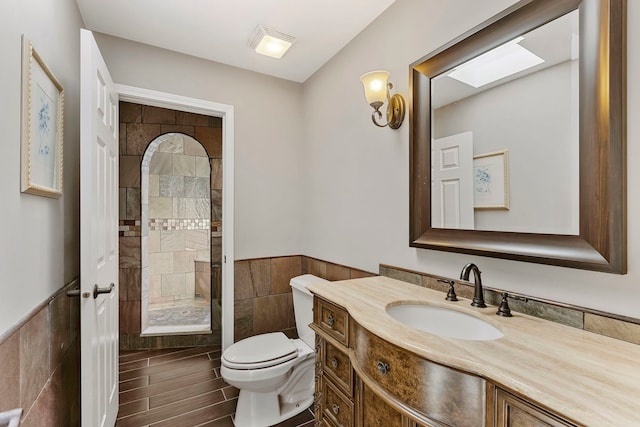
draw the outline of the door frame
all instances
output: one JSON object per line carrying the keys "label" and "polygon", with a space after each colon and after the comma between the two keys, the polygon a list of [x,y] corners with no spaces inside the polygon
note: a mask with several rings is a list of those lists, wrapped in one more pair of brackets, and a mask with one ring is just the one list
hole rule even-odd
{"label": "door frame", "polygon": [[119,100],[134,103],[217,117],[222,118],[223,158],[223,176],[222,209],[223,220],[222,233],[222,252],[223,256],[222,273],[222,350],[234,343],[234,181],[234,107],[231,105],[157,91],[118,84],[114,84],[119,95]]}

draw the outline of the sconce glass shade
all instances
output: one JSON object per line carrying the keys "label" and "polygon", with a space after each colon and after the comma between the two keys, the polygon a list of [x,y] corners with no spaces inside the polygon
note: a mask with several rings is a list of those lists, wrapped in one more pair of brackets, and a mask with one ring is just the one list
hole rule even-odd
{"label": "sconce glass shade", "polygon": [[361,76],[360,79],[363,84],[367,102],[377,110],[385,102],[387,95],[387,90],[388,80],[390,73],[383,70],[379,70],[366,73]]}

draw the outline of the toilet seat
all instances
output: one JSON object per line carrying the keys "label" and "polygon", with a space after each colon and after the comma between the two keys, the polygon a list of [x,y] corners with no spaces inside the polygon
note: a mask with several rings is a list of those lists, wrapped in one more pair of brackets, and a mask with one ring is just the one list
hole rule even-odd
{"label": "toilet seat", "polygon": [[296,358],[298,354],[298,348],[288,337],[281,332],[269,333],[246,338],[228,347],[223,353],[221,361],[223,365],[231,369],[245,370],[266,368],[287,362]]}

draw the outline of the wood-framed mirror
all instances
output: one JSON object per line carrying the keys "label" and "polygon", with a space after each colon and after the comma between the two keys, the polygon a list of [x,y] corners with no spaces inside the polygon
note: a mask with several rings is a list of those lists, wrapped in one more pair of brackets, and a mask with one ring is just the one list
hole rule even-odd
{"label": "wood-framed mirror", "polygon": [[[626,271],[626,0],[523,0],[416,62],[410,66],[410,246],[415,247],[622,274]],[[525,215],[516,216],[518,197],[529,189],[510,188],[510,203],[503,203],[498,199],[496,223],[511,215],[522,223],[522,229],[497,229],[434,222],[433,206],[432,199],[437,192],[439,206],[443,205],[440,186],[435,192],[431,168],[444,157],[433,155],[432,141],[436,139],[434,117],[434,102],[433,85],[437,78],[448,74],[474,59],[507,44],[519,43],[522,37],[575,11],[578,35],[572,44],[575,75],[575,101],[569,114],[575,118],[575,134],[577,159],[575,170],[575,228],[559,232],[552,228],[536,232]],[[534,206],[551,206],[556,203],[543,199],[520,211],[531,212]],[[475,195],[472,216],[477,217],[482,211]],[[516,165],[519,154],[510,148],[509,161]],[[472,177],[472,193],[479,191],[477,177]],[[546,123],[529,120],[533,127],[549,127]],[[492,103],[484,102],[484,109],[495,110]],[[479,167],[473,159],[472,173],[477,173]],[[485,159],[488,155],[474,152],[474,156]],[[505,156],[488,156],[506,162]],[[544,175],[544,161],[537,166]],[[457,195],[460,188],[453,186],[452,194]],[[459,121],[460,115],[456,115],[453,121]],[[548,134],[539,138],[550,139]]]}

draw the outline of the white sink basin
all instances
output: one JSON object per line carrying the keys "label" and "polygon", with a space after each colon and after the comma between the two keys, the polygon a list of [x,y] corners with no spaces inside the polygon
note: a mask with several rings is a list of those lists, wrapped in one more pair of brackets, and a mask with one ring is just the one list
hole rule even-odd
{"label": "white sink basin", "polygon": [[386,308],[387,313],[392,317],[407,326],[414,328],[436,335],[458,339],[479,341],[494,340],[505,336],[498,329],[483,320],[467,314],[453,310],[433,306],[418,304],[401,304],[392,306]]}

